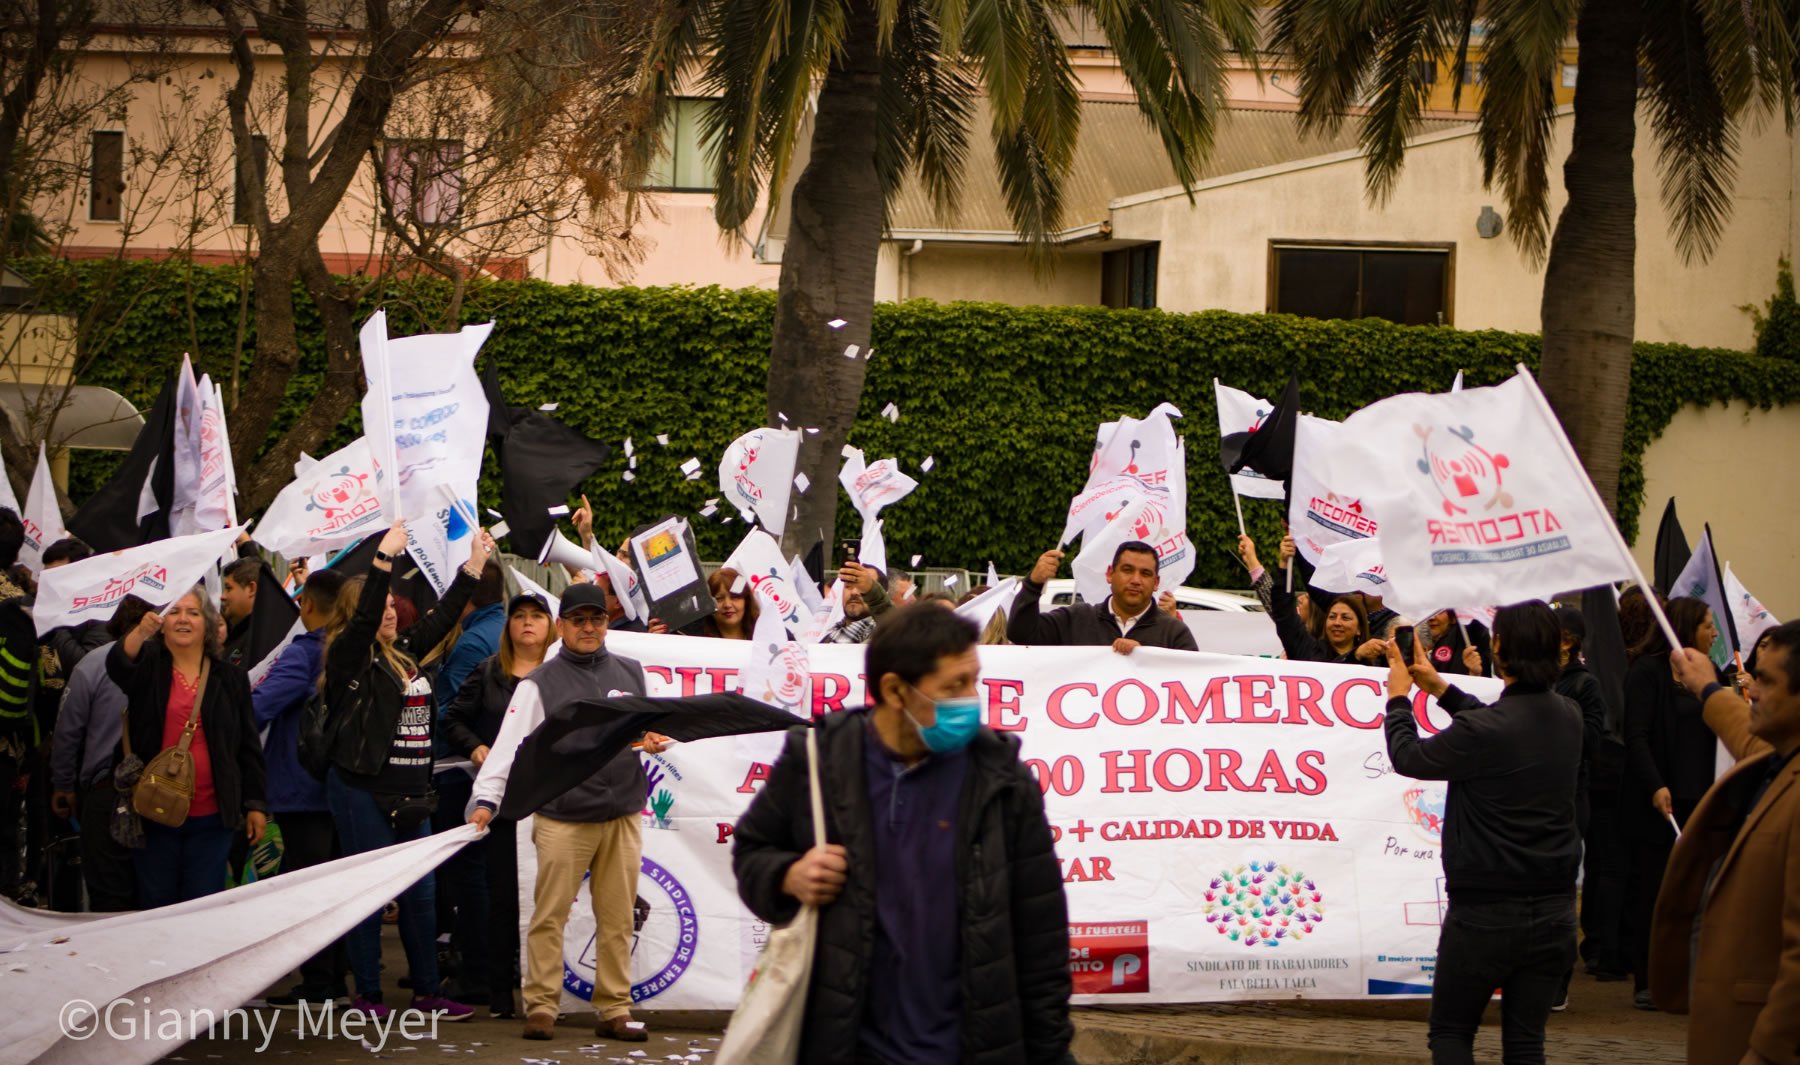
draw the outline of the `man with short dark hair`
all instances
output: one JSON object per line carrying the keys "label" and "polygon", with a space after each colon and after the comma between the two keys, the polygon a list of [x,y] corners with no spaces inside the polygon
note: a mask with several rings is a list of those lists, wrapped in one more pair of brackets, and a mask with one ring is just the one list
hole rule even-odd
{"label": "man with short dark hair", "polygon": [[[338,855],[337,837],[323,782],[309,773],[298,761],[299,724],[308,704],[319,695],[318,681],[323,669],[324,626],[329,622],[345,579],[339,571],[327,568],[307,573],[298,601],[302,631],[280,652],[251,697],[258,726],[266,730],[263,747],[267,773],[267,804],[284,837],[283,872],[324,864]],[[348,955],[340,940],[300,964],[300,983],[288,992],[265,997],[266,1004],[279,1008],[306,1006],[314,1009],[347,996],[344,978]]]}
{"label": "man with short dark hair", "polygon": [[906,1065],[946,1062],[1072,1065],[1066,902],[1040,789],[1018,758],[1019,740],[981,725],[976,626],[948,610],[922,603],[896,609],[876,630],[865,655],[870,708],[824,716],[816,724],[827,839],[813,839],[805,728],[791,728],[781,756],[734,831],[733,864],[740,896],[754,914],[773,925],[790,921],[802,905],[819,906],[818,940],[797,1061],[811,1065],[843,1062]]}
{"label": "man with short dark hair", "polygon": [[238,630],[254,611],[260,571],[264,564],[260,558],[241,557],[221,568],[222,577],[220,597],[220,614],[232,630]]}
{"label": "man with short dark hair", "polygon": [[[1449,905],[1443,917],[1433,982],[1427,1037],[1434,1065],[1473,1065],[1473,1040],[1495,988],[1502,989],[1502,1056],[1507,1065],[1543,1063],[1544,1029],[1576,951],[1575,880],[1582,854],[1575,800],[1584,726],[1578,707],[1551,689],[1561,671],[1562,633],[1548,605],[1535,601],[1501,608],[1494,621],[1493,656],[1505,687],[1499,700],[1488,706],[1445,682],[1432,666],[1423,641],[1415,640],[1413,662],[1403,661],[1396,641],[1385,642],[1390,669],[1385,729],[1390,760],[1397,772],[1417,779],[1449,781],[1441,857]],[[1410,693],[1415,682],[1452,716],[1451,724],[1435,736],[1421,740]]]}
{"label": "man with short dark hair", "polygon": [[1690,1014],[1687,1060],[1694,1065],[1791,1065],[1800,1060],[1800,757],[1800,622],[1789,622],[1764,632],[1754,655],[1749,702],[1718,683],[1711,663],[1702,651],[1682,649],[1671,656],[1678,682],[1701,699],[1706,722],[1739,761],[1713,784],[1692,813],[1673,849],[1657,902],[1651,933],[1650,990],[1659,1009]]}
{"label": "man with short dark hair", "polygon": [[1179,616],[1160,609],[1155,601],[1159,579],[1158,558],[1154,547],[1139,540],[1119,544],[1106,574],[1112,593],[1099,604],[1074,603],[1042,614],[1040,604],[1045,584],[1054,578],[1065,553],[1056,548],[1042,554],[1020,589],[1009,612],[1006,637],[1016,645],[1109,645],[1118,653],[1128,655],[1141,646],[1190,651],[1199,650],[1192,632]]}
{"label": "man with short dark hair", "polygon": [[882,572],[874,567],[847,560],[840,567],[838,573],[844,616],[821,637],[822,642],[842,644],[866,644],[873,634],[878,619],[892,609],[894,605],[887,592]]}

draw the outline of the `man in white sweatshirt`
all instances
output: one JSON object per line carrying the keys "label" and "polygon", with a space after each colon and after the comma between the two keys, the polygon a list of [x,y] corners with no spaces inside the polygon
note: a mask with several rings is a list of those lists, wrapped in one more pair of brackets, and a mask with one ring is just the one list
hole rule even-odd
{"label": "man in white sweatshirt", "polygon": [[[558,1016],[562,985],[564,929],[584,874],[589,874],[596,930],[593,1004],[597,1012],[596,1035],[636,1043],[648,1039],[644,1025],[631,1019],[630,950],[641,853],[641,814],[647,790],[646,776],[636,751],[627,749],[590,778],[536,812],[532,838],[538,855],[534,907],[526,942],[524,1038],[550,1039]],[[474,785],[470,822],[485,826],[498,810],[517,750],[547,714],[577,701],[646,693],[643,671],[639,662],[609,653],[604,647],[607,624],[606,593],[596,584],[571,585],[562,598],[559,623],[563,651],[519,682],[498,735]],[[642,748],[652,754],[662,751],[667,738],[649,734]]]}

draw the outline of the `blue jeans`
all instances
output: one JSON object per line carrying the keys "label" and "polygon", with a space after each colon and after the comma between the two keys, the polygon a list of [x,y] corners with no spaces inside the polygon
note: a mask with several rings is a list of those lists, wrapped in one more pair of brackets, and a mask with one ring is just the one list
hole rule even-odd
{"label": "blue jeans", "polygon": [[1502,1059],[1505,1065],[1543,1065],[1545,1026],[1577,951],[1575,899],[1573,894],[1472,902],[1452,898],[1441,929],[1428,1025],[1428,1041],[1434,1065],[1474,1065],[1472,1042],[1494,990],[1502,990]]}
{"label": "blue jeans", "polygon": [[[371,794],[343,783],[336,769],[331,768],[326,780],[327,802],[336,825],[342,852],[348,857],[429,835],[429,822],[423,822],[404,836],[397,834]],[[399,895],[399,929],[416,997],[437,995],[439,980],[436,950],[436,910],[434,877],[429,873]],[[381,912],[386,902],[382,899],[366,919],[351,929],[347,937],[349,958],[358,997],[379,1002],[381,995]]]}
{"label": "blue jeans", "polygon": [[224,890],[227,873],[227,860],[235,833],[225,827],[219,814],[187,818],[181,826],[172,828],[144,820],[145,847],[132,852],[140,907],[148,909],[202,897]]}

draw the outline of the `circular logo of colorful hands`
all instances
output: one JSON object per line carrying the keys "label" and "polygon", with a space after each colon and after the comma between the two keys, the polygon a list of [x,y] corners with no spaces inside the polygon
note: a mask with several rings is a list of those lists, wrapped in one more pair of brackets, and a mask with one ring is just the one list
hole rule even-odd
{"label": "circular logo of colorful hands", "polygon": [[1315,932],[1326,917],[1320,889],[1305,874],[1270,860],[1238,865],[1235,870],[1221,870],[1209,881],[1202,912],[1218,934],[1247,947],[1263,946],[1274,948],[1287,941],[1301,940]]}

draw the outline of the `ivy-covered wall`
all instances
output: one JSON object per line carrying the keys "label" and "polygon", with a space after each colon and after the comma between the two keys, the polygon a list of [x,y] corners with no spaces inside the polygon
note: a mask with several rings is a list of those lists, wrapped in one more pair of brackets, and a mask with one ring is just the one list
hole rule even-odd
{"label": "ivy-covered wall", "polygon": [[[1069,495],[1081,488],[1097,423],[1172,401],[1187,416],[1176,425],[1189,441],[1189,529],[1199,553],[1194,585],[1242,586],[1233,507],[1217,455],[1213,378],[1268,396],[1297,368],[1306,407],[1333,419],[1395,392],[1446,389],[1459,368],[1470,386],[1497,383],[1519,362],[1536,367],[1540,343],[1534,335],[1214,312],[1176,313],[915,301],[877,306],[868,379],[852,441],[873,458],[893,454],[921,481],[917,492],[884,514],[891,560],[921,555],[923,564],[1023,571],[1059,534]],[[640,459],[635,482],[625,483],[622,450],[585,488],[597,511],[596,530],[615,543],[636,525],[670,512],[694,513],[718,493],[713,472],[727,442],[763,420],[763,392],[775,296],[760,290],[597,288],[526,282],[480,282],[467,295],[463,321],[498,320],[482,357],[496,359],[511,403],[558,403],[556,417],[614,446],[631,437]],[[128,263],[127,276],[106,282],[118,326],[96,337],[84,382],[111,386],[141,405],[151,401],[163,375],[185,350],[229,390],[242,277],[236,269]],[[1642,505],[1644,450],[1683,404],[1742,400],[1760,408],[1800,402],[1800,364],[1741,352],[1640,344],[1632,380],[1619,511],[1628,538],[1635,537]],[[102,289],[99,265],[40,264],[34,274],[58,306],[79,311]],[[421,306],[442,305],[444,288],[415,281],[381,295],[396,333],[418,331]],[[744,528],[701,521],[696,528],[704,555],[723,558]],[[309,398],[324,358],[317,339],[289,393],[290,412]],[[1246,499],[1245,513],[1260,543],[1277,536],[1279,504]],[[117,457],[79,453],[72,491],[91,490]],[[839,536],[854,536],[857,518],[840,492]],[[701,460],[706,475],[687,482],[677,467],[691,455]],[[330,446],[350,441],[361,428],[354,409]],[[891,401],[901,412],[896,424],[879,413]],[[927,455],[936,460],[930,474],[917,474]],[[482,494],[499,496],[490,478]]]}

